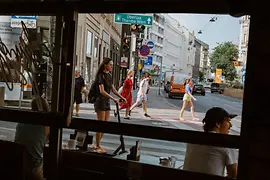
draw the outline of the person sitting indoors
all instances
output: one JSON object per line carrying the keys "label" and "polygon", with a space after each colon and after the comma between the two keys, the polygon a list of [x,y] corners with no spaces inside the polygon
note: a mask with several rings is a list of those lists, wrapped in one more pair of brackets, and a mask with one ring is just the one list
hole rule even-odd
{"label": "person sitting indoors", "polygon": [[[227,177],[233,178],[237,178],[238,156],[238,150],[236,149],[227,148],[210,146],[193,144],[187,144],[186,154],[185,157],[183,169],[189,171],[204,173],[210,174],[214,175],[225,176],[225,167],[227,172]],[[232,125],[230,120],[238,115],[230,114],[222,108],[218,107],[214,107],[209,109],[206,114],[203,120],[203,128],[205,133],[211,133],[228,134],[230,129]]]}

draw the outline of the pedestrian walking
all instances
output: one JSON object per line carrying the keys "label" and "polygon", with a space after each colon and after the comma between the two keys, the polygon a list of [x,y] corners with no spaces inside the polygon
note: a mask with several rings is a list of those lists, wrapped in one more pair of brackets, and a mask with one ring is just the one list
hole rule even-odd
{"label": "pedestrian walking", "polygon": [[[133,82],[132,80],[134,75],[134,71],[133,70],[129,70],[127,74],[127,77],[124,82],[121,94],[125,99],[126,97],[127,102],[121,102],[120,104],[120,108],[119,108],[120,110],[125,109],[126,109],[126,111],[124,119],[130,120],[128,119],[130,119],[129,114],[130,109],[132,105],[132,92]],[[115,111],[115,116],[117,115]]]}
{"label": "pedestrian walking", "polygon": [[146,71],[144,78],[140,83],[139,90],[137,94],[137,99],[135,105],[134,103],[130,109],[129,114],[130,115],[131,115],[131,111],[136,107],[141,104],[142,104],[144,113],[145,118],[146,117],[151,117],[151,116],[147,114],[147,96],[149,89],[150,74],[147,72]]}
{"label": "pedestrian walking", "polygon": [[[126,103],[126,99],[118,93],[113,84],[112,79],[111,73],[113,66],[113,61],[109,58],[106,57],[100,65],[96,75],[96,80],[99,90],[99,94],[95,102],[94,101],[94,106],[98,121],[99,120],[104,121],[108,121],[110,118],[110,100],[113,100],[116,104],[117,102],[118,104],[119,100],[110,95],[111,91],[117,96],[121,99],[123,99]],[[100,146],[100,142],[102,138],[104,133],[100,132],[96,132],[96,141],[93,147],[102,153],[103,153],[107,152]]]}
{"label": "pedestrian walking", "polygon": [[196,120],[194,112],[194,105],[192,101],[192,98],[195,102],[197,100],[192,94],[192,86],[193,86],[192,82],[192,78],[186,80],[184,86],[185,84],[185,93],[183,99],[183,103],[182,108],[180,112],[180,116],[179,119],[181,120],[185,120],[182,118],[185,108],[186,110],[186,106],[189,105],[190,107],[191,112],[192,116],[192,120],[194,121]]}
{"label": "pedestrian walking", "polygon": [[[74,99],[74,103],[76,103],[76,116],[80,116],[79,115],[80,104],[83,102],[82,98],[82,94],[84,91],[85,84],[84,80],[81,75],[79,70],[75,70],[75,82]],[[72,112],[72,117],[73,115],[73,110]]]}

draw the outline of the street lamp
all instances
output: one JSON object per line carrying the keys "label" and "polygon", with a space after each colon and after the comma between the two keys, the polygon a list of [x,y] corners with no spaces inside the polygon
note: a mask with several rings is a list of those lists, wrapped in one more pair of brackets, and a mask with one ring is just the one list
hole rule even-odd
{"label": "street lamp", "polygon": [[163,60],[163,59],[164,58],[161,58],[161,62],[160,73],[159,86],[159,96],[160,94],[160,93],[161,89],[160,91],[161,87],[162,76],[162,72]]}

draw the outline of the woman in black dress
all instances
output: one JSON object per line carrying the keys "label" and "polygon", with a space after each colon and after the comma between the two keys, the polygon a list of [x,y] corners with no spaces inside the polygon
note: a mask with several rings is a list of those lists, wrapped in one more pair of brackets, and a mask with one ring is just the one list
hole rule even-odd
{"label": "woman in black dress", "polygon": [[[108,121],[110,118],[110,100],[112,100],[116,103],[120,102],[119,101],[119,100],[110,95],[111,91],[117,96],[121,99],[123,99],[126,103],[126,99],[121,96],[117,91],[114,86],[112,81],[112,77],[110,73],[112,71],[113,65],[113,61],[109,58],[104,58],[104,59],[99,68],[96,77],[96,81],[99,87],[100,94],[94,104],[96,115],[97,113],[97,119],[99,120],[103,120]],[[96,136],[96,143],[93,148],[97,149],[101,152],[106,152],[100,145],[100,141],[103,137],[103,133],[97,131]]]}

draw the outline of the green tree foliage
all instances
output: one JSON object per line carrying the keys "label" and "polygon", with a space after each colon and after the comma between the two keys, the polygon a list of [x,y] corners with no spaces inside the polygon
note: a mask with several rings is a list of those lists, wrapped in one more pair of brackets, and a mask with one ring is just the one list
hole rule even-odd
{"label": "green tree foliage", "polygon": [[199,71],[199,81],[202,82],[204,81],[205,77],[204,73],[201,71]]}
{"label": "green tree foliage", "polygon": [[214,52],[212,54],[210,58],[211,66],[211,71],[214,72],[215,72],[217,68],[222,69],[222,75],[225,76],[226,80],[233,81],[236,76],[236,70],[233,64],[233,60],[236,60],[238,57],[238,49],[236,45],[232,44],[232,42],[224,42],[226,43],[218,44],[218,46],[214,48]]}

